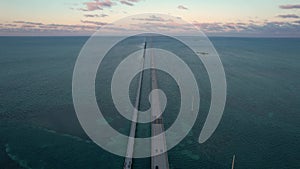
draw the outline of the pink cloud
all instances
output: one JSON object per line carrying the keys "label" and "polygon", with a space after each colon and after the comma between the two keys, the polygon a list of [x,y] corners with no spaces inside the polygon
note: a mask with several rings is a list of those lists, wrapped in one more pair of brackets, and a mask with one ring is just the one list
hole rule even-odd
{"label": "pink cloud", "polygon": [[87,11],[92,11],[99,10],[103,10],[104,7],[110,8],[113,4],[110,0],[104,0],[102,1],[98,0],[94,0],[96,1],[88,2],[83,3],[86,5],[86,9],[82,9],[80,10]]}
{"label": "pink cloud", "polygon": [[[74,25],[56,24],[50,24],[34,22],[22,21],[14,21],[11,23],[4,24],[0,24],[0,33],[3,35],[11,35],[21,33],[34,35],[35,34],[53,35],[64,34],[66,33],[72,35],[85,34],[89,34],[95,31],[100,28],[108,32],[121,31],[126,31],[143,30],[141,31],[157,30],[179,32],[187,33],[194,30],[194,27],[191,25],[182,23],[178,23],[174,21],[165,19],[165,20],[155,16],[152,16],[148,18],[137,18],[133,19],[138,21],[136,24],[131,24],[127,27],[121,27],[118,25],[109,25],[102,27],[107,23],[87,20],[81,20],[81,24]],[[280,21],[282,22],[267,21],[263,22],[231,22],[223,23],[219,22],[211,23],[198,23],[196,22],[193,24],[208,35],[235,36],[271,36],[269,37],[284,36],[288,37],[291,36],[296,37],[300,37],[300,20],[297,21],[289,22]]]}
{"label": "pink cloud", "polygon": [[91,24],[97,25],[100,26],[106,25],[108,23],[94,21],[82,20],[81,21],[82,23]]}

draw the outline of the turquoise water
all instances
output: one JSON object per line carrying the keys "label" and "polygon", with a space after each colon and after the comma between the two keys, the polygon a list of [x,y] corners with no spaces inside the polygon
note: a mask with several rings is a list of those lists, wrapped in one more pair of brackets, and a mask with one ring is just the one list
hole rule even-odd
{"label": "turquoise water", "polygon": [[[299,76],[300,72],[300,39],[252,38],[210,38],[220,55],[226,73],[228,89],[227,102],[222,120],[218,128],[211,138],[205,144],[199,144],[197,140],[209,107],[210,97],[209,84],[207,76],[201,69],[197,78],[201,84],[201,109],[195,126],[186,138],[168,153],[171,168],[230,168],[232,156],[236,155],[236,168],[289,168],[293,169],[300,168],[300,98],[299,94],[300,84]],[[79,52],[88,37],[0,37],[0,168],[7,169],[28,168],[63,169],[88,168],[122,168],[123,158],[110,154],[91,142],[79,125],[73,106],[71,89],[73,68]],[[178,109],[177,86],[172,83],[172,79],[166,74],[160,73],[158,78],[161,79],[159,84],[169,97],[165,117],[166,127],[171,125],[177,114],[171,114]],[[130,123],[119,116],[108,106],[104,107],[108,119],[114,127],[124,134],[128,133]],[[135,159],[134,168],[150,168],[150,158],[146,159]],[[139,125],[138,136],[145,137],[149,135],[148,125]],[[142,94],[142,100],[147,100],[149,90],[149,86],[145,85]],[[100,87],[96,91],[100,98],[101,92],[102,79],[97,77],[96,83]],[[146,109],[150,105],[146,102],[142,102],[142,109]],[[191,60],[191,67],[200,66]],[[145,78],[145,84],[149,84],[149,79]],[[131,89],[135,87],[133,82]]]}

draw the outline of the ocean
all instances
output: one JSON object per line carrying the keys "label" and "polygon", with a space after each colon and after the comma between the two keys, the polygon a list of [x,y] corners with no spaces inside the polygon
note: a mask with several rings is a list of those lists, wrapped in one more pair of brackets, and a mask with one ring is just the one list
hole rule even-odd
{"label": "ocean", "polygon": [[[198,144],[198,138],[210,105],[210,86],[208,77],[202,65],[190,60],[191,67],[200,67],[199,74],[195,75],[201,87],[200,91],[201,99],[200,110],[195,125],[185,139],[168,152],[170,168],[175,169],[220,169],[231,168],[232,158],[235,154],[235,168],[256,169],[300,169],[300,77],[300,39],[294,38],[247,38],[209,37],[219,54],[225,70],[227,83],[227,98],[225,110],[220,124],[215,132],[209,140],[202,144]],[[0,169],[75,169],[94,168],[113,169],[122,168],[125,158],[108,153],[91,141],[80,126],[73,106],[72,93],[72,78],[74,66],[79,52],[89,37],[0,37]],[[159,72],[158,77],[159,85],[168,97],[168,104],[164,114],[165,128],[170,127],[177,116],[175,112],[179,109],[178,98],[178,87],[167,73]],[[110,124],[121,133],[129,135],[130,122],[117,114],[116,110],[108,103],[104,104],[103,109]],[[100,105],[101,101],[110,100],[105,89],[109,77],[101,76],[96,79],[96,94]],[[149,109],[148,97],[150,85],[149,71],[145,71],[144,86],[142,90],[141,102],[141,109]],[[149,157],[142,159],[135,159],[133,167],[137,169],[145,169],[150,168],[151,161]],[[148,137],[150,132],[150,124],[138,125],[137,137]],[[135,83],[131,83],[130,98],[134,101]],[[106,65],[107,72],[112,72],[113,66]]]}

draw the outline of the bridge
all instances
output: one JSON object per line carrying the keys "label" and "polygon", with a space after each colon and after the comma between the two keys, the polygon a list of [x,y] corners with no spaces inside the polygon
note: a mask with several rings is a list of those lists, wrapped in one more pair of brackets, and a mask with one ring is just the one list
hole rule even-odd
{"label": "bridge", "polygon": [[[168,155],[167,152],[166,140],[165,135],[160,133],[164,132],[164,127],[162,115],[160,115],[161,109],[159,94],[156,90],[154,90],[151,96],[151,116],[152,120],[151,125],[151,137],[152,135],[151,144],[151,169],[169,169]],[[140,75],[138,85],[136,98],[135,103],[135,109],[133,113],[127,148],[126,157],[124,163],[123,169],[132,169],[133,162],[134,144],[134,140],[137,126],[136,122],[138,118],[138,112],[140,105],[141,90],[143,81],[143,75],[144,77],[143,70]],[[156,73],[155,69],[151,69],[151,85],[152,89],[156,89],[158,89],[158,85]],[[147,41],[145,41],[142,61],[142,71],[144,67],[146,55],[147,47]],[[151,56],[151,67],[155,68],[155,60],[154,53],[152,52],[146,56]],[[150,44],[152,48],[152,40]]]}

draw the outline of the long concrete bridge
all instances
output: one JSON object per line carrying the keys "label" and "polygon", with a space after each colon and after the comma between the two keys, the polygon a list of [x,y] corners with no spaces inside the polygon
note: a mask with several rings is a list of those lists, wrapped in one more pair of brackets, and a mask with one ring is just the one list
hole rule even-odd
{"label": "long concrete bridge", "polygon": [[[169,169],[166,141],[165,135],[160,133],[164,132],[164,128],[163,119],[161,113],[161,108],[158,91],[157,93],[155,90],[151,96],[151,116],[152,120],[151,125],[151,137],[152,135],[151,144],[151,169]],[[133,113],[132,122],[129,137],[127,148],[126,157],[124,163],[123,169],[132,169],[133,162],[134,142],[136,131],[137,126],[136,122],[138,118],[138,111],[140,104],[141,91],[144,73],[143,75],[143,71],[140,75],[135,104],[135,109]],[[151,67],[155,68],[155,57],[153,52],[146,55],[147,47],[147,42],[145,41],[144,45],[144,49],[142,63],[142,71],[144,67],[146,56],[151,57]],[[151,69],[151,85],[152,89],[158,89],[158,85],[156,73],[155,69]],[[149,45],[152,47],[152,40]]]}

